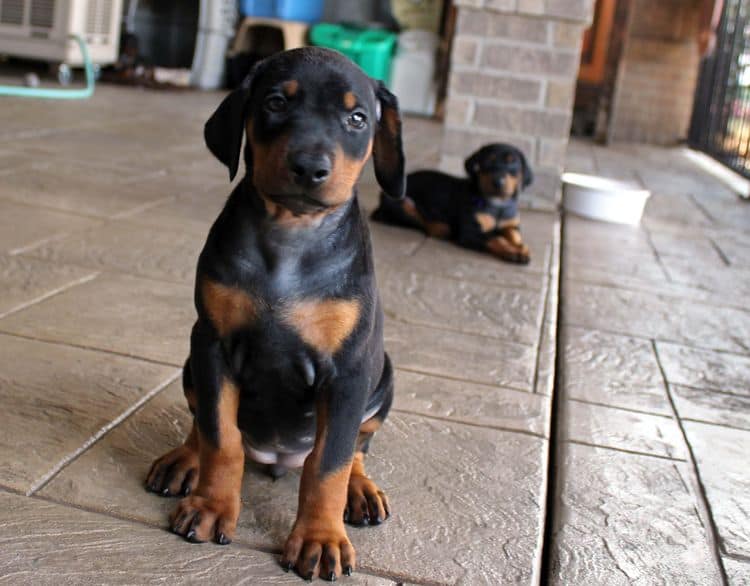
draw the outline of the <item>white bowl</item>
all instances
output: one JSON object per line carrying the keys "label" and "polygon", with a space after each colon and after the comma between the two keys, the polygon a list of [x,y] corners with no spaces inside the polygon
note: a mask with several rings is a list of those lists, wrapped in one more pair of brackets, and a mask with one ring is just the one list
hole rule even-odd
{"label": "white bowl", "polygon": [[629,183],[596,176],[573,173],[563,173],[562,178],[564,186],[563,206],[565,210],[588,218],[610,222],[633,225],[639,225],[646,202],[651,195],[649,191]]}

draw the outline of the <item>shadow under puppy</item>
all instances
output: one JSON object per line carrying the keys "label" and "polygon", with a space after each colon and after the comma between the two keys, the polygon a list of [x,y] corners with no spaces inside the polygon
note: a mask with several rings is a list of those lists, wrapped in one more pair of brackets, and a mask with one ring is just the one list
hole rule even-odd
{"label": "shadow under puppy", "polygon": [[420,229],[433,237],[450,239],[467,248],[489,252],[506,261],[525,264],[530,261],[529,247],[522,240],[520,229],[520,217],[517,205],[518,195],[533,182],[533,173],[522,152],[514,146],[497,143],[485,145],[467,159],[464,165],[469,178],[460,178],[440,172],[427,170],[412,173],[407,176],[406,199],[394,202],[382,193],[379,206],[372,214],[373,219],[381,222]]}
{"label": "shadow under puppy", "polygon": [[358,204],[355,185],[372,152],[376,175],[384,192],[397,199],[403,197],[404,171],[400,118],[395,97],[341,54],[318,48],[303,48],[276,54],[255,66],[242,85],[224,100],[205,126],[205,138],[210,151],[229,168],[230,180],[237,174],[244,135],[247,174],[235,188],[211,229],[198,261],[195,296],[198,317],[191,334],[190,353],[183,370],[184,393],[195,421],[184,443],[155,461],[146,481],[147,489],[166,496],[183,496],[170,518],[170,529],[191,541],[227,544],[233,539],[240,510],[240,494],[245,456],[268,465],[277,476],[288,467],[303,466],[296,521],[283,549],[282,566],[310,579],[319,575],[331,581],[355,568],[355,553],[344,526],[345,519],[356,525],[377,525],[391,514],[387,497],[366,474],[363,460],[371,438],[386,417],[393,399],[393,371],[383,346],[383,314],[376,284],[368,226]]}

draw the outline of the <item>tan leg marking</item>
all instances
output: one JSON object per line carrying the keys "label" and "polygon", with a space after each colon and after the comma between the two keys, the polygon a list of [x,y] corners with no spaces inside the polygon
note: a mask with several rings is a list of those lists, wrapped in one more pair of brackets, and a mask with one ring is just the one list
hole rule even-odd
{"label": "tan leg marking", "polygon": [[231,382],[225,379],[220,391],[220,395],[217,407],[218,427],[218,446],[198,430],[200,462],[200,472],[198,484],[193,494],[181,500],[170,519],[172,530],[192,541],[202,542],[214,538],[219,544],[227,544],[233,539],[240,510],[240,494],[244,463],[244,453],[241,433],[237,425],[237,416],[239,404],[239,389]]}
{"label": "tan leg marking", "polygon": [[322,576],[330,580],[339,577],[343,572],[351,573],[355,565],[355,552],[344,527],[343,515],[347,499],[347,487],[352,464],[351,460],[338,469],[324,476],[320,475],[320,466],[327,433],[326,409],[321,406],[318,410],[316,442],[314,449],[305,461],[300,486],[297,519],[284,547],[281,565],[287,569],[294,567],[300,576],[311,579]]}

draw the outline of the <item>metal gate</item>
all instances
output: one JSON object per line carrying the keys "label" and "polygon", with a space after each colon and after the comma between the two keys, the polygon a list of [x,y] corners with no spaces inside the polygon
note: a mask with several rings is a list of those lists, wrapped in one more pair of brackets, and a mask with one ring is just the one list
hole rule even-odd
{"label": "metal gate", "polygon": [[750,0],[725,0],[718,31],[715,51],[703,61],[696,94],[689,138],[690,146],[705,152],[750,179]]}

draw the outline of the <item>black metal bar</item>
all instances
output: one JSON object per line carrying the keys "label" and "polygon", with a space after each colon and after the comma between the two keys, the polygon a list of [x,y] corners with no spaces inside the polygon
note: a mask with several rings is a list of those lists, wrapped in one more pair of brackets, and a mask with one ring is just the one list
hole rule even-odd
{"label": "black metal bar", "polygon": [[714,53],[703,60],[695,94],[694,107],[688,141],[692,147],[702,150],[746,177],[750,178],[750,0],[725,0],[717,34],[717,41]]}

